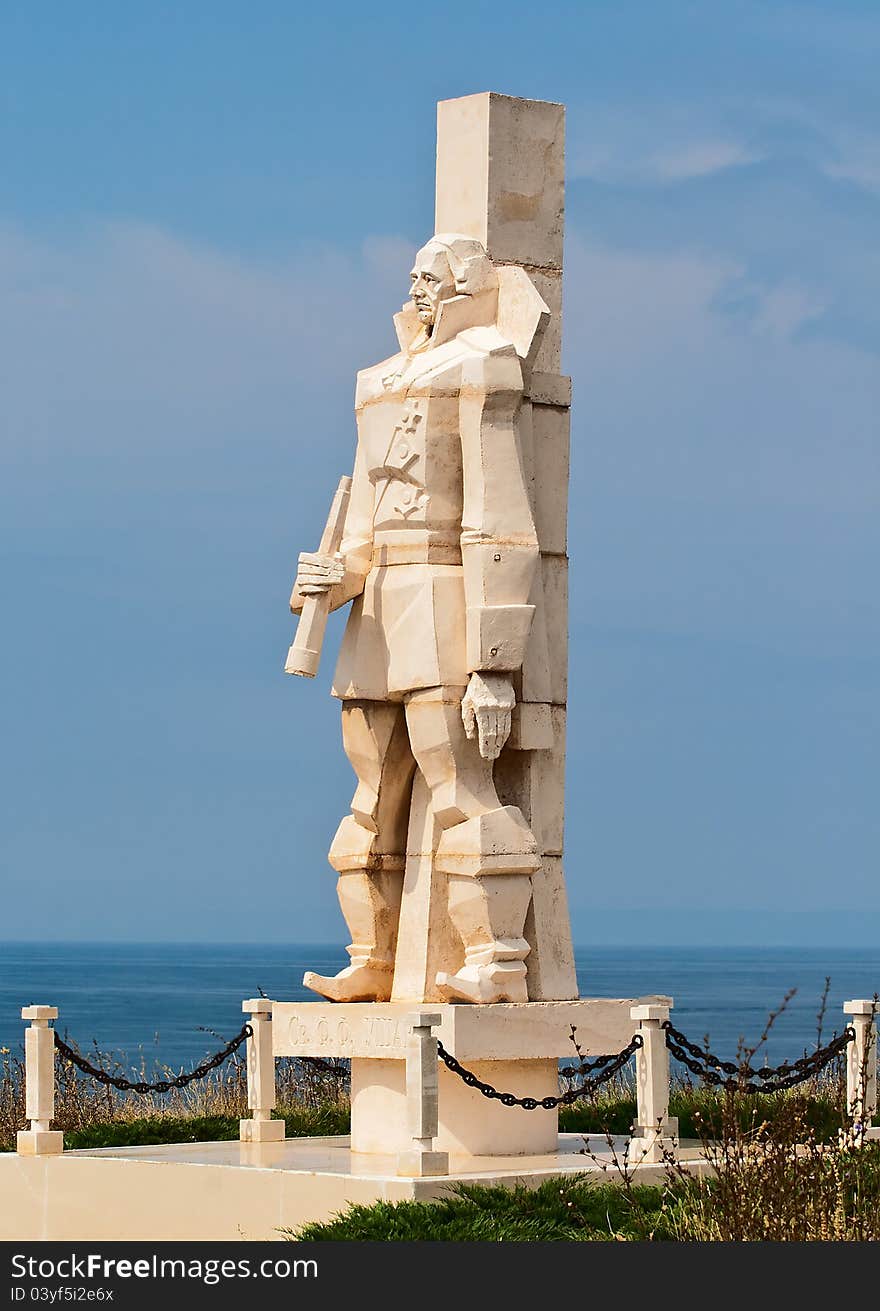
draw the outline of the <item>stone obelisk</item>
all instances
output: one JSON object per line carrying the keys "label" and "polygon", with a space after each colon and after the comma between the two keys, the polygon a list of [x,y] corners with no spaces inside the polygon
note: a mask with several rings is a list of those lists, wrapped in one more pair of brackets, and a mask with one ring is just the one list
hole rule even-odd
{"label": "stone obelisk", "polygon": [[[438,103],[435,232],[456,232],[480,241],[495,265],[523,268],[551,312],[548,321],[536,338],[536,347],[523,362],[525,397],[519,431],[541,556],[531,599],[537,610],[520,678],[512,735],[494,769],[501,801],[519,807],[538,840],[542,868],[533,877],[534,896],[524,932],[531,948],[528,960],[529,1000],[564,1000],[578,997],[563,867],[563,841],[568,643],[567,528],[571,379],[560,374],[561,350],[564,205],[564,105],[484,93]],[[397,1000],[439,1000],[434,981],[439,963],[457,948],[455,935],[445,913],[445,878],[431,867],[437,836],[424,786],[415,780],[393,996]]]}

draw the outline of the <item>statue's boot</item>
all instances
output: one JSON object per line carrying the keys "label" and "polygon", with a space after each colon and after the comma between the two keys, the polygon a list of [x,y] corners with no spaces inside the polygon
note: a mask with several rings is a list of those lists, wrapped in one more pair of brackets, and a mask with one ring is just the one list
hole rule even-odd
{"label": "statue's boot", "polygon": [[385,1001],[390,999],[393,976],[393,966],[367,960],[353,960],[351,964],[334,976],[324,976],[308,970],[303,977],[303,985],[332,1001]]}
{"label": "statue's boot", "polygon": [[335,976],[324,976],[308,970],[303,977],[304,986],[333,1001],[388,1001],[391,995],[401,895],[404,857],[391,854],[378,854],[373,850],[376,835],[348,815],[339,827],[329,854],[330,863],[340,873],[337,888],[341,910],[353,939],[347,950],[352,962]]}
{"label": "statue's boot", "polygon": [[439,972],[436,977],[437,985],[444,999],[486,1004],[502,1002],[528,1002],[526,966],[522,963],[512,961],[507,963],[467,964],[455,974]]}
{"label": "statue's boot", "polygon": [[519,811],[513,807],[501,807],[445,830],[437,849],[436,866],[448,874],[448,904],[450,917],[464,944],[465,964],[455,973],[441,972],[435,977],[439,990],[447,998],[484,1004],[528,1001],[526,957],[530,949],[522,933],[532,894],[531,875],[540,868],[535,840]]}

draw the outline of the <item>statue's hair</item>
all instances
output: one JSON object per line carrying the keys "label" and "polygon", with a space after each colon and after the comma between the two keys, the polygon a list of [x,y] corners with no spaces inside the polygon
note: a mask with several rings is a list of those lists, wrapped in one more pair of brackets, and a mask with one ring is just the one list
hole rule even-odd
{"label": "statue's hair", "polygon": [[426,247],[441,248],[446,255],[458,294],[470,295],[497,288],[498,281],[494,267],[483,245],[477,240],[458,233],[437,233],[426,243]]}

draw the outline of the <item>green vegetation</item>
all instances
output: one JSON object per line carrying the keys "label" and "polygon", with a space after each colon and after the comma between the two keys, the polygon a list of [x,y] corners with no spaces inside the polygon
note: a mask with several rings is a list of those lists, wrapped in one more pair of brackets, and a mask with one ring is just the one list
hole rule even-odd
{"label": "green vegetation", "polygon": [[[56,1112],[53,1126],[64,1131],[66,1149],[137,1146],[167,1143],[235,1140],[239,1135],[239,1119],[248,1116],[245,1061],[236,1056],[198,1082],[165,1094],[140,1095],[122,1092],[79,1075],[68,1060],[56,1060]],[[347,1090],[347,1071],[342,1062],[322,1062],[320,1067],[290,1059],[276,1062],[277,1116],[285,1119],[287,1137],[340,1135],[348,1133],[350,1118]],[[0,1151],[14,1150],[16,1131],[25,1127],[24,1063],[21,1055],[0,1048]],[[109,1072],[151,1081],[178,1073],[162,1067],[157,1071],[125,1069],[107,1053],[88,1052],[90,1061]]]}
{"label": "green vegetation", "polygon": [[[797,1092],[739,1098],[736,1110],[741,1130],[749,1129],[755,1118],[772,1124],[781,1112],[793,1102],[800,1104],[807,1124],[819,1139],[827,1141],[834,1139],[841,1125],[841,1110],[839,1097],[835,1089],[816,1084],[811,1086],[806,1096]],[[616,1135],[628,1134],[635,1117],[636,1101],[634,1096],[612,1093],[597,1100],[580,1102],[560,1109],[560,1131],[594,1136],[609,1133]],[[720,1130],[726,1103],[724,1094],[712,1089],[681,1085],[672,1091],[670,1099],[670,1114],[678,1118],[680,1137],[698,1141],[704,1132],[715,1137]]]}
{"label": "green vegetation", "polygon": [[319,1241],[597,1241],[659,1237],[655,1230],[663,1222],[663,1190],[658,1187],[639,1187],[634,1190],[635,1201],[626,1191],[612,1184],[595,1184],[577,1176],[550,1180],[534,1190],[460,1185],[453,1188],[449,1197],[433,1202],[377,1203],[371,1206],[353,1205],[340,1217],[324,1224],[310,1224],[297,1231],[296,1238]]}
{"label": "green vegetation", "polygon": [[317,1241],[872,1241],[880,1240],[880,1142],[817,1145],[814,1140],[791,1142],[788,1131],[806,1132],[804,1122],[794,1120],[759,1139],[748,1133],[705,1145],[714,1172],[712,1177],[696,1178],[670,1160],[662,1186],[636,1185],[631,1163],[621,1158],[614,1172],[597,1182],[584,1175],[548,1180],[535,1190],[457,1185],[438,1201],[354,1205],[328,1222],[310,1224],[286,1235],[290,1238]]}
{"label": "green vegetation", "polygon": [[[65,1149],[138,1146],[171,1143],[211,1142],[237,1140],[239,1136],[239,1117],[224,1115],[179,1116],[155,1115],[114,1122],[101,1123],[65,1133]],[[285,1119],[287,1137],[321,1136],[347,1134],[349,1127],[349,1114],[347,1105],[329,1103],[321,1108],[297,1107],[280,1109],[273,1118]]]}
{"label": "green vegetation", "polygon": [[238,1121],[231,1117],[221,1116],[165,1117],[151,1116],[114,1123],[102,1123],[65,1133],[64,1145],[66,1150],[137,1146],[157,1144],[231,1140],[238,1137]]}

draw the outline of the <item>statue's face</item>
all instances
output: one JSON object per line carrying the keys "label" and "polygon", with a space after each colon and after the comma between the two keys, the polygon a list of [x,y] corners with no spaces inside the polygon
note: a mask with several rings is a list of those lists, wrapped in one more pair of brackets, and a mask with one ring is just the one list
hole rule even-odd
{"label": "statue's face", "polygon": [[411,274],[411,298],[415,305],[421,322],[430,329],[435,324],[440,304],[456,295],[455,283],[445,251],[441,248],[429,244],[418,252]]}

